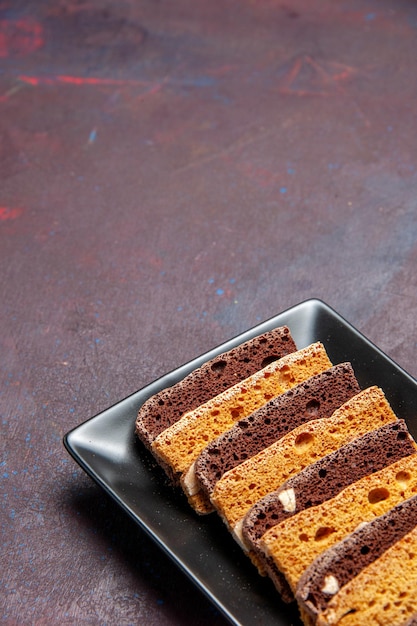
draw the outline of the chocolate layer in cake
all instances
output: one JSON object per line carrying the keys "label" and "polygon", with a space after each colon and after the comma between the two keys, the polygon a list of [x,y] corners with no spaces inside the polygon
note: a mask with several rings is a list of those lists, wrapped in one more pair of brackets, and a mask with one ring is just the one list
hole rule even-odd
{"label": "chocolate layer in cake", "polygon": [[[306,347],[287,355],[276,361],[201,405],[183,415],[179,420],[156,437],[152,445],[151,449],[158,462],[164,467],[168,475],[175,483],[185,475],[208,443],[228,430],[241,419],[249,415],[272,399],[314,375],[330,368],[332,364],[322,343],[316,342]],[[194,485],[188,479],[183,486],[186,490],[187,495],[194,496]]]}
{"label": "chocolate layer in cake", "polygon": [[202,452],[195,463],[195,474],[202,490],[209,496],[213,491],[215,484],[224,473],[261,451],[301,424],[312,419],[331,416],[335,410],[360,391],[359,386],[350,363],[343,363],[330,368],[324,372],[310,378],[280,396],[276,397],[248,417],[239,421],[235,426],[209,444]]}
{"label": "chocolate layer in cake", "polygon": [[257,502],[246,515],[242,525],[242,536],[253,560],[261,574],[268,574],[286,602],[293,601],[293,595],[284,577],[276,567],[272,559],[266,557],[260,547],[261,538],[269,529],[302,510],[322,503],[332,498],[348,485],[367,475],[371,474],[404,457],[416,453],[416,446],[409,434],[404,420],[398,420],[363,435],[309,466],[283,484],[280,488]]}
{"label": "chocolate layer in cake", "polygon": [[373,473],[402,458],[416,452],[416,445],[409,434],[405,420],[397,420],[359,437],[309,466],[283,484],[280,489],[259,500],[246,515],[242,527],[243,539],[250,549],[257,550],[259,541],[264,533],[270,528],[302,510],[319,504],[333,497],[345,487],[366,475]]}
{"label": "chocolate layer in cake", "polygon": [[140,409],[136,421],[136,434],[148,448],[157,436],[164,430],[180,419],[184,413],[195,408],[230,387],[243,380],[273,361],[293,352],[297,349],[288,327],[283,326],[258,336],[218,356],[207,362],[176,384],[157,393],[144,403]]}
{"label": "chocolate layer in cake", "polygon": [[311,420],[299,426],[271,445],[223,475],[216,484],[211,499],[213,504],[235,536],[240,542],[243,519],[250,509],[257,501],[280,488],[285,482],[308,466],[368,432],[373,431],[385,424],[397,422],[398,420],[380,388],[373,386],[355,395],[335,411],[332,416],[324,419]]}
{"label": "chocolate layer in cake", "polygon": [[330,600],[325,610],[317,616],[317,626],[402,626],[415,616],[417,612],[417,525],[414,528],[390,546],[375,560],[365,567],[354,577],[345,584]]}
{"label": "chocolate layer in cake", "polygon": [[325,610],[330,599],[345,585],[367,566],[378,558],[392,545],[413,529],[417,524],[417,495],[396,506],[383,515],[372,520],[356,530],[345,539],[320,555],[304,573],[301,578],[297,587],[296,598],[302,608],[315,620],[318,614]]}
{"label": "chocolate layer in cake", "polygon": [[265,533],[261,540],[261,546],[267,555],[273,559],[277,567],[285,576],[294,594],[300,579],[304,572],[319,555],[345,538],[357,529],[360,525],[386,513],[395,506],[417,494],[417,454],[412,454],[393,463],[379,471],[364,477],[344,488],[339,494],[317,506],[306,509],[276,525]]}

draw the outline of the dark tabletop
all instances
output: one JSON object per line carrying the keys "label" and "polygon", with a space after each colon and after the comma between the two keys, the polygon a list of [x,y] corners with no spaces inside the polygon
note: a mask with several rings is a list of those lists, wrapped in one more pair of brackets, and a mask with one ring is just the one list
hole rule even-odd
{"label": "dark tabletop", "polygon": [[83,472],[62,447],[64,433],[186,361],[307,298],[321,298],[337,310],[412,375],[416,377],[417,197],[417,130],[416,111],[417,5],[410,0],[293,1],[265,0],[42,0],[38,1],[2,0],[0,4],[0,277],[1,539],[1,623],[11,625],[78,624],[226,624],[225,619],[130,518]]}

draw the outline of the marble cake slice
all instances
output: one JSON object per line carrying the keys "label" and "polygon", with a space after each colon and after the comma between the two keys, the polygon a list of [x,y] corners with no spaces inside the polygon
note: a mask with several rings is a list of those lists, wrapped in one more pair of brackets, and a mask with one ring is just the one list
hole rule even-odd
{"label": "marble cake slice", "polygon": [[417,526],[417,496],[413,496],[394,507],[384,514],[359,527],[346,538],[332,547],[316,558],[308,569],[303,574],[297,586],[296,598],[302,612],[314,624],[319,614],[325,611],[331,599],[350,581],[366,567],[380,557],[387,549]]}
{"label": "marble cake slice", "polygon": [[272,400],[246,418],[239,420],[235,426],[213,441],[201,452],[192,469],[197,479],[196,488],[201,490],[209,497],[212,493],[216,483],[226,471],[230,470],[267,447],[304,422],[314,419],[331,416],[333,412],[353,396],[361,391],[350,363],[342,363],[312,377]]}
{"label": "marble cake slice", "polygon": [[322,342],[317,342],[307,347],[287,355],[269,365],[193,410],[186,413],[175,423],[157,436],[151,447],[152,453],[174,483],[178,482],[183,474],[187,472],[205,446],[211,441],[230,428],[240,419],[251,413],[274,397],[284,392],[310,377],[332,366]]}
{"label": "marble cake slice", "polygon": [[263,535],[260,544],[267,557],[272,558],[277,568],[286,578],[294,594],[299,581],[304,572],[320,554],[345,538],[361,524],[382,515],[401,502],[417,494],[417,454],[412,454],[372,474],[366,476],[348,486],[333,498],[321,504],[304,510],[273,527]]}
{"label": "marble cake slice", "polygon": [[404,420],[398,420],[364,434],[310,465],[283,484],[278,490],[269,494],[254,504],[244,518],[242,526],[242,538],[249,551],[253,552],[261,574],[273,570],[273,564],[265,560],[259,546],[261,538],[269,529],[302,510],[322,503],[334,497],[347,486],[365,476],[380,470],[403,457],[416,453],[417,447],[408,430]]}
{"label": "marble cake slice", "polygon": [[216,509],[234,535],[237,541],[241,542],[241,529],[244,517],[254,504],[269,493],[275,491],[290,478],[298,473],[306,467],[367,432],[375,430],[384,424],[398,421],[382,390],[377,387],[370,387],[351,398],[333,413],[331,417],[309,421],[295,429],[270,446],[226,473],[216,484],[211,499]]}
{"label": "marble cake slice", "polygon": [[366,626],[375,624],[387,626],[400,626],[415,621],[415,614],[417,610],[417,526],[393,544],[378,558],[363,569],[338,591],[329,602],[324,612],[318,615],[317,626]]}
{"label": "marble cake slice", "polygon": [[234,348],[215,357],[202,365],[176,384],[162,390],[147,400],[139,410],[136,421],[136,433],[143,443],[149,448],[156,437],[164,430],[180,419],[184,413],[195,408],[230,387],[243,380],[273,361],[298,350],[288,327],[282,326],[255,337],[241,344]]}

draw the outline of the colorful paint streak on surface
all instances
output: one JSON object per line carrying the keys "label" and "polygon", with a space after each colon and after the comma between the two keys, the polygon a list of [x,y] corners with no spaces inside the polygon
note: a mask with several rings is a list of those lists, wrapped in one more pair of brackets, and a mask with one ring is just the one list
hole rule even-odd
{"label": "colorful paint streak on surface", "polygon": [[123,79],[102,78],[96,77],[87,77],[66,75],[34,76],[22,75],[18,77],[20,81],[33,86],[45,85],[62,84],[80,86],[92,85],[93,86],[112,86],[135,85],[149,85],[147,81]]}
{"label": "colorful paint streak on surface", "polygon": [[16,218],[20,217],[23,212],[23,209],[19,207],[14,207],[0,206],[0,222],[3,222],[16,219]]}
{"label": "colorful paint streak on surface", "polygon": [[13,20],[0,20],[0,58],[17,57],[22,57],[32,54],[44,46],[44,30],[42,24],[35,20],[30,18],[24,18]]}

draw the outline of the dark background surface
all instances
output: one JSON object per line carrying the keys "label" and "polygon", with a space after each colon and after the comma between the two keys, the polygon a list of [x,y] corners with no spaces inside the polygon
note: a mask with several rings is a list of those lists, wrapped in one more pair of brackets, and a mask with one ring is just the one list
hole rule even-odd
{"label": "dark background surface", "polygon": [[226,624],[211,605],[150,541],[71,460],[61,444],[64,433],[168,371],[306,298],[321,297],[409,372],[416,377],[417,198],[416,193],[417,4],[410,0],[302,1],[249,0],[47,1],[0,1],[0,277],[1,541],[1,624],[19,624]]}

